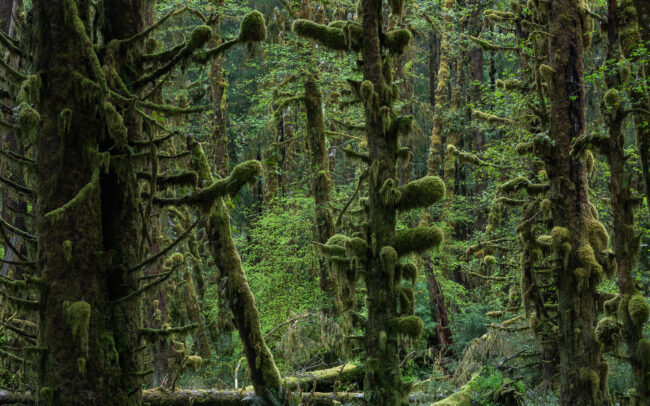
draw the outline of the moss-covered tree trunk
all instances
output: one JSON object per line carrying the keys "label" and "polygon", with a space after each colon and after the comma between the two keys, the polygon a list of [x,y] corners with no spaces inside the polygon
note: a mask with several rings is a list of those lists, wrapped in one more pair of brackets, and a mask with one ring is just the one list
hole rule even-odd
{"label": "moss-covered tree trunk", "polygon": [[[329,239],[335,233],[334,221],[330,204],[330,196],[331,182],[329,174],[329,165],[322,108],[322,95],[315,76],[308,73],[304,83],[304,100],[307,118],[307,131],[310,154],[310,164],[312,193],[314,198],[315,210],[316,241],[321,244],[326,244]],[[319,258],[320,279],[319,283],[326,300],[325,311],[331,315],[337,315],[343,310],[339,292],[337,276],[327,264],[325,258]]]}
{"label": "moss-covered tree trunk", "polygon": [[589,207],[586,158],[571,156],[570,152],[574,141],[585,132],[584,92],[583,27],[585,17],[574,0],[553,0],[550,6],[549,28],[551,65],[544,68],[546,76],[549,80],[550,110],[550,141],[546,147],[550,150],[546,157],[553,211],[553,228],[552,235],[558,260],[557,271],[555,275],[559,307],[560,395],[560,405],[601,405],[605,398],[600,382],[606,382],[606,371],[601,363],[600,345],[594,338],[594,327],[597,315],[594,297],[603,270],[595,258],[604,248],[601,240],[591,238],[591,229],[595,221]]}
{"label": "moss-covered tree trunk", "polygon": [[[608,125],[608,136],[597,146],[606,157],[611,173],[609,188],[612,213],[612,246],[616,259],[615,264],[620,297],[613,300],[605,308],[608,315],[599,322],[597,329],[598,337],[607,350],[617,350],[618,345],[611,345],[619,340],[612,335],[622,335],[627,346],[629,361],[635,380],[635,392],[633,396],[638,405],[650,403],[650,341],[643,338],[643,329],[650,312],[646,299],[637,289],[632,272],[638,261],[640,244],[636,229],[635,212],[639,202],[638,197],[633,196],[629,180],[630,174],[626,167],[625,135],[622,129],[626,116],[624,104],[621,99],[625,80],[613,66],[619,61],[621,55],[619,44],[628,48],[625,53],[630,56],[631,48],[640,46],[637,22],[631,0],[624,0],[619,8],[616,0],[609,0],[608,9],[608,19],[612,23],[605,25],[607,33],[607,68],[605,81],[608,88],[602,103],[601,109]],[[639,146],[644,147],[643,140],[648,125],[640,122],[641,115],[636,115],[636,121]],[[644,92],[633,90],[637,105],[646,102]],[[616,323],[620,323],[622,328],[608,329]]]}
{"label": "moss-covered tree trunk", "polygon": [[42,297],[38,308],[40,315],[38,345],[39,395],[43,405],[93,405],[139,404],[137,393],[141,385],[128,387],[123,377],[130,372],[128,359],[121,359],[116,346],[130,331],[114,331],[115,325],[112,301],[122,294],[122,273],[126,271],[121,257],[110,260],[115,236],[106,220],[112,220],[102,201],[106,195],[99,179],[108,168],[107,156],[98,152],[106,133],[106,123],[94,108],[101,98],[96,93],[92,103],[84,103],[77,95],[83,86],[77,74],[98,80],[92,70],[91,44],[88,35],[89,3],[72,0],[39,0],[33,2],[34,24],[34,71],[41,74],[30,79],[29,85],[39,98],[29,101],[36,105],[41,118],[36,143],[37,154],[36,175],[36,227],[39,238],[38,260],[42,278]]}
{"label": "moss-covered tree trunk", "polygon": [[[267,397],[270,390],[274,396],[280,387],[281,379],[269,348],[266,344],[262,333],[255,301],[247,281],[242,264],[230,231],[230,216],[223,195],[214,200],[207,205],[204,211],[207,238],[210,243],[210,250],[225,288],[225,298],[233,314],[235,326],[237,327],[247,360],[252,383],[258,396]],[[230,194],[236,194],[244,184],[252,182],[261,172],[261,165],[256,161],[248,161],[235,168],[229,177],[222,180]],[[200,144],[190,139],[189,147],[192,152],[192,165],[199,175],[199,180],[212,182],[212,177],[207,160]]]}

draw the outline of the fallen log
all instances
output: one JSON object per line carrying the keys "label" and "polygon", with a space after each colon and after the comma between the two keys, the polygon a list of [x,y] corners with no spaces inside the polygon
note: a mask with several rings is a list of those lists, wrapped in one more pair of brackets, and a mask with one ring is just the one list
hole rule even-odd
{"label": "fallen log", "polygon": [[347,384],[352,383],[358,383],[361,389],[365,373],[363,367],[353,364],[348,364],[327,369],[311,371],[295,376],[285,377],[282,384],[289,389],[300,389],[306,392],[311,391],[315,382],[316,386],[315,390],[321,392],[330,392],[334,390],[334,385],[336,381]]}
{"label": "fallen log", "polygon": [[474,374],[471,379],[456,392],[444,399],[433,403],[429,406],[472,406],[472,401],[471,396],[473,388],[473,383],[480,374]]}
{"label": "fallen log", "polygon": [[[194,405],[209,406],[233,406],[252,405],[257,398],[253,391],[236,391],[209,389],[205,390],[184,390],[178,389],[173,392],[158,388],[143,391],[143,406],[190,406]],[[341,404],[363,404],[363,393],[324,393],[320,392],[308,393],[293,393],[293,398],[300,397],[305,401],[309,400],[309,405],[324,406],[329,406]],[[0,389],[0,405],[32,405],[36,404],[34,396],[29,392],[10,392]]]}

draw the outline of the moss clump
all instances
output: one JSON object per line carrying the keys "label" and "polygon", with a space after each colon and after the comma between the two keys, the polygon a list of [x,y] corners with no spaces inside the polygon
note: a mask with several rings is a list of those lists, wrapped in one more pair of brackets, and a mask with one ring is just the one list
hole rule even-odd
{"label": "moss clump", "polygon": [[618,310],[619,305],[621,301],[621,297],[620,295],[616,295],[615,297],[604,302],[604,309],[605,313],[609,316],[612,316],[616,314]]}
{"label": "moss clump", "polygon": [[594,252],[593,248],[588,244],[583,244],[578,248],[577,253],[578,258],[588,273],[596,272],[598,274],[602,274],[603,272],[602,266],[597,262]]}
{"label": "moss clump", "polygon": [[423,208],[435,203],[444,198],[445,194],[445,187],[444,183],[440,178],[433,176],[427,176],[420,179],[407,183],[397,189],[397,199],[395,203],[395,207],[402,211],[418,208]]}
{"label": "moss clump", "polygon": [[616,89],[610,89],[605,93],[604,98],[605,105],[609,108],[616,108],[620,102],[620,94],[618,90]]}
{"label": "moss clump", "polygon": [[570,234],[567,228],[563,227],[555,226],[551,231],[551,239],[553,248],[558,249],[562,246],[562,244],[570,240]]}
{"label": "moss clump", "polygon": [[490,255],[486,255],[483,259],[483,261],[484,265],[488,266],[488,267],[496,263],[496,260],[494,256]]}
{"label": "moss clump", "polygon": [[500,50],[500,47],[487,41],[480,38],[469,35],[468,36],[468,37],[473,43],[481,48],[485,51],[496,51]]}
{"label": "moss clump", "polygon": [[361,259],[365,259],[369,252],[370,248],[368,244],[364,239],[357,237],[352,238],[345,242],[345,248],[347,256],[351,258]]}
{"label": "moss clump", "polygon": [[21,103],[19,106],[17,121],[19,126],[22,131],[24,136],[31,135],[32,131],[35,130],[40,120],[40,114],[27,103]]}
{"label": "moss clump", "polygon": [[[351,28],[346,22],[333,22],[328,26],[316,23],[310,20],[300,19],[296,19],[292,26],[292,30],[299,36],[312,39],[331,49],[336,50],[360,49],[360,37],[355,36],[356,30]],[[350,35],[351,33],[352,38],[346,38],[344,31],[344,27]]]}
{"label": "moss clump", "polygon": [[255,42],[264,41],[267,36],[267,31],[264,16],[259,11],[255,10],[245,15],[240,25],[240,29],[238,37],[238,42]]}
{"label": "moss clump", "polygon": [[605,317],[599,321],[597,325],[594,333],[597,341],[603,344],[603,349],[606,351],[615,351],[618,349],[621,339],[620,329],[615,317]]}
{"label": "moss clump", "polygon": [[201,47],[208,41],[209,41],[212,36],[212,29],[208,26],[202,25],[197,27],[193,30],[187,43],[186,48],[190,50],[195,50]]}
{"label": "moss clump", "polygon": [[636,352],[637,357],[641,362],[645,371],[650,371],[650,339],[646,339],[644,338],[639,341],[637,345]]}
{"label": "moss clump", "polygon": [[389,330],[411,338],[415,338],[419,337],[422,332],[424,327],[421,319],[417,316],[403,316],[390,319],[387,323],[387,327]]}
{"label": "moss clump", "polygon": [[76,340],[82,353],[88,355],[89,333],[91,313],[91,305],[83,300],[71,304],[67,301],[63,303],[64,318],[72,333],[73,338]]}
{"label": "moss clump", "polygon": [[128,130],[124,124],[122,115],[118,113],[114,105],[108,101],[104,101],[103,106],[108,132],[112,140],[121,148],[127,144],[128,140]]}
{"label": "moss clump", "polygon": [[532,142],[523,142],[525,143],[521,143],[517,144],[515,148],[517,153],[520,155],[524,155],[532,152],[534,147]]}
{"label": "moss clump", "polygon": [[417,277],[417,267],[412,263],[410,262],[405,264],[401,265],[401,275],[400,275],[403,280],[407,280],[412,282],[414,284]]}
{"label": "moss clump", "polygon": [[372,95],[374,91],[374,87],[372,82],[368,80],[365,80],[361,83],[360,88],[361,99],[367,102],[372,98]]}
{"label": "moss clump", "polygon": [[195,355],[191,355],[187,357],[187,358],[184,365],[187,369],[188,368],[195,370],[201,366],[203,362],[203,361],[202,357]]}
{"label": "moss clump", "polygon": [[499,188],[502,192],[507,193],[515,192],[520,189],[528,187],[530,185],[530,181],[526,177],[522,176],[518,176],[500,185]]}
{"label": "moss clump", "polygon": [[642,328],[648,319],[650,315],[650,306],[647,301],[641,293],[636,293],[631,296],[627,305],[628,314],[630,318],[637,328]]}
{"label": "moss clump", "polygon": [[413,315],[414,313],[415,305],[414,292],[412,288],[408,287],[401,287],[399,290],[400,300],[399,298],[400,308],[400,314],[405,315]]}
{"label": "moss clump", "polygon": [[86,367],[86,358],[82,357],[78,357],[80,358],[77,358],[77,367],[79,372],[81,376],[85,375]]}
{"label": "moss clump", "polygon": [[73,249],[72,241],[68,240],[67,240],[63,242],[63,249],[64,257],[67,263],[70,263],[72,260],[72,247]]}
{"label": "moss clump", "polygon": [[540,74],[544,80],[548,83],[552,83],[556,72],[548,65],[543,64],[539,66],[539,70]]}
{"label": "moss clump", "polygon": [[401,55],[405,51],[411,40],[412,36],[411,32],[407,29],[399,29],[391,31],[385,33],[385,44],[392,54],[397,55]]}
{"label": "moss clump", "polygon": [[[390,275],[391,275],[391,280],[396,268],[399,264],[399,260],[398,255],[396,251],[393,247],[389,246],[383,246],[380,251],[380,258],[382,270]],[[390,283],[398,282],[394,281]]]}
{"label": "moss clump", "polygon": [[443,233],[438,227],[415,227],[409,229],[403,230],[396,233],[393,246],[400,256],[416,252],[422,252],[428,249],[438,246],[443,241]]}
{"label": "moss clump", "polygon": [[609,236],[603,224],[595,219],[590,219],[587,224],[588,240],[591,246],[599,253],[606,250],[609,242]]}

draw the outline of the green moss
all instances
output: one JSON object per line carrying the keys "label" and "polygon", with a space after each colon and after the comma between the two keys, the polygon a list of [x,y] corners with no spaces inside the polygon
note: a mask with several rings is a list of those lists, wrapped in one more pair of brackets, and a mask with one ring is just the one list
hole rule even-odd
{"label": "green moss", "polygon": [[587,224],[588,240],[591,245],[596,252],[601,252],[606,250],[608,246],[609,240],[609,236],[603,224],[595,219],[590,219]]}
{"label": "green moss", "polygon": [[401,265],[400,273],[401,279],[411,281],[413,285],[414,284],[416,280],[417,276],[417,267],[412,263],[411,262]]}
{"label": "green moss", "polygon": [[616,108],[620,102],[620,95],[618,90],[616,89],[610,89],[605,93],[604,98],[605,103],[608,108]]}
{"label": "green moss", "polygon": [[411,228],[397,232],[395,238],[393,246],[400,256],[406,255],[406,254],[426,251],[426,250],[437,246],[443,241],[443,233],[438,227],[426,227],[421,227]]}
{"label": "green moss", "polygon": [[397,55],[401,55],[406,49],[411,41],[412,35],[410,31],[406,29],[399,29],[391,31],[385,33],[385,43],[386,47],[390,50],[392,54]]}
{"label": "green moss", "polygon": [[360,88],[360,92],[362,100],[368,102],[371,98],[374,91],[374,87],[372,82],[368,80],[365,80],[361,83]]}
{"label": "green moss", "polygon": [[433,176],[427,176],[420,179],[407,183],[397,189],[397,199],[395,203],[395,207],[402,211],[418,208],[425,208],[443,199],[445,195],[445,187],[444,183],[440,178]]}
{"label": "green moss", "polygon": [[50,387],[41,387],[39,391],[40,396],[42,400],[44,400],[46,404],[51,405],[55,405],[58,391],[57,389]]}
{"label": "green moss", "polygon": [[483,259],[483,261],[484,265],[488,266],[488,267],[496,263],[496,260],[494,256],[490,255],[486,255]]}
{"label": "green moss", "polygon": [[361,33],[360,26],[358,30],[346,22],[332,22],[328,26],[316,23],[310,20],[300,19],[296,19],[292,26],[292,30],[298,35],[302,37],[310,38],[331,49],[336,50],[360,49]]}
{"label": "green moss", "polygon": [[594,403],[598,403],[596,401],[598,397],[598,393],[600,386],[600,378],[598,374],[595,370],[588,368],[580,368],[578,376],[580,381],[587,385],[591,388],[592,392],[592,398],[594,401]]}
{"label": "green moss", "polygon": [[382,270],[392,276],[395,274],[395,270],[399,263],[398,255],[396,251],[393,247],[389,246],[383,246],[380,251],[380,258]]}
{"label": "green moss", "polygon": [[548,65],[543,64],[539,66],[539,70],[540,74],[544,80],[548,83],[552,83],[554,79],[555,73],[555,71]]}
{"label": "green moss", "polygon": [[580,262],[589,274],[595,273],[601,275],[603,272],[602,266],[597,262],[594,252],[593,248],[588,244],[582,244],[578,249],[576,253]]}
{"label": "green moss", "polygon": [[500,185],[499,188],[502,192],[507,193],[514,192],[521,189],[529,186],[530,182],[527,177],[522,176],[518,176]]}
{"label": "green moss", "polygon": [[638,341],[636,352],[636,356],[641,362],[643,369],[646,373],[650,373],[650,339],[644,338]]}
{"label": "green moss", "polygon": [[424,326],[422,320],[417,316],[405,316],[393,318],[387,321],[387,327],[389,330],[411,338],[416,338],[420,336],[423,330]]}
{"label": "green moss", "polygon": [[642,328],[647,321],[650,315],[650,306],[644,296],[640,293],[636,293],[630,296],[629,302],[627,306],[628,313],[630,318],[637,328]]}
{"label": "green moss", "polygon": [[187,358],[184,365],[187,369],[188,368],[195,370],[201,366],[203,362],[203,361],[202,357],[195,355],[191,355],[187,357]]}
{"label": "green moss", "polygon": [[616,295],[615,297],[604,302],[604,310],[607,315],[610,316],[617,314],[618,308],[621,301],[621,297],[620,295]]}
{"label": "green moss", "polygon": [[600,342],[603,346],[604,351],[616,351],[620,345],[621,337],[621,332],[619,326],[615,317],[603,317],[598,323],[594,332],[597,341]]}
{"label": "green moss", "polygon": [[345,242],[345,248],[347,256],[351,258],[361,259],[365,259],[369,252],[370,248],[368,244],[364,239],[357,237],[351,238]]}
{"label": "green moss", "polygon": [[80,358],[77,358],[77,367],[79,372],[81,376],[85,375],[86,369],[86,358],[82,357],[78,357]]}
{"label": "green moss", "polygon": [[207,42],[211,39],[212,35],[212,29],[208,26],[204,25],[200,25],[195,28],[192,32],[186,46],[187,49],[194,50],[200,48]]}
{"label": "green moss", "polygon": [[240,31],[238,37],[238,41],[243,42],[253,42],[264,41],[267,36],[267,31],[264,16],[259,11],[255,10],[245,15],[240,25]]}
{"label": "green moss", "polygon": [[400,314],[405,315],[413,315],[415,312],[415,305],[414,292],[412,288],[408,287],[400,287],[399,292]]}
{"label": "green moss", "polygon": [[525,143],[521,143],[517,144],[515,148],[517,153],[520,155],[524,155],[533,151],[533,143],[531,142],[523,142]]}
{"label": "green moss", "polygon": [[19,106],[17,122],[24,136],[30,139],[34,130],[36,129],[41,118],[39,113],[28,104],[26,103],[21,103]]}
{"label": "green moss", "polygon": [[481,48],[485,51],[497,51],[501,49],[498,45],[493,44],[487,41],[474,36],[468,35],[468,37],[473,43]]}
{"label": "green moss", "polygon": [[63,249],[64,257],[67,263],[71,263],[72,259],[72,250],[73,246],[72,242],[73,241],[67,240],[63,242]]}
{"label": "green moss", "polygon": [[556,226],[551,231],[551,238],[552,244],[555,249],[559,249],[563,243],[570,241],[570,234],[568,228]]}
{"label": "green moss", "polygon": [[118,113],[114,105],[108,101],[104,101],[103,106],[107,126],[109,135],[114,142],[120,147],[124,147],[128,142],[128,131],[123,121],[122,115]]}
{"label": "green moss", "polygon": [[83,300],[71,304],[67,301],[63,303],[63,309],[65,322],[70,328],[74,339],[77,340],[77,343],[81,352],[86,355],[88,354],[89,334],[91,311],[91,305]]}

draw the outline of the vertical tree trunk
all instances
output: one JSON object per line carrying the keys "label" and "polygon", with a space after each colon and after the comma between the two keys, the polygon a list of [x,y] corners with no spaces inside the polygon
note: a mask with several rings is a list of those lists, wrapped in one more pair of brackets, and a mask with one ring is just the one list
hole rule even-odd
{"label": "vertical tree trunk", "polygon": [[555,274],[559,308],[559,338],[561,383],[560,392],[560,405],[601,405],[605,398],[599,382],[606,382],[606,373],[601,366],[600,344],[594,338],[594,326],[597,314],[594,298],[597,286],[602,276],[602,268],[594,258],[602,248],[589,239],[589,227],[595,221],[589,209],[586,160],[570,155],[573,142],[585,132],[583,33],[584,17],[573,0],[553,0],[550,6],[549,27],[551,64],[545,75],[550,78],[549,87],[551,113],[550,118],[550,137],[552,141],[546,158],[551,200],[553,205],[553,234],[558,260],[558,268]]}
{"label": "vertical tree trunk", "polygon": [[131,331],[113,331],[116,324],[111,302],[122,294],[121,278],[116,273],[125,273],[123,258],[116,257],[113,265],[109,265],[108,252],[115,240],[107,220],[111,220],[102,203],[101,161],[97,151],[107,123],[95,114],[96,102],[102,99],[95,93],[92,104],[76,101],[75,90],[79,85],[75,72],[93,78],[89,65],[91,46],[86,27],[89,3],[70,0],[38,0],[33,2],[34,22],[34,72],[40,72],[40,80],[29,79],[34,90],[40,94],[39,100],[30,100],[37,106],[41,119],[38,127],[36,177],[36,227],[39,237],[38,261],[40,266],[43,286],[39,311],[39,395],[44,405],[92,405],[139,404],[138,397],[129,392],[138,391],[140,385],[128,387],[123,377],[130,372],[128,359],[122,360],[116,347],[121,335],[130,335]]}
{"label": "vertical tree trunk", "polygon": [[[316,241],[321,244],[326,244],[329,239],[335,232],[333,215],[330,206],[330,195],[331,181],[329,175],[329,166],[322,109],[322,95],[314,75],[308,73],[304,83],[304,100],[306,109],[308,142],[310,153],[310,161],[312,181],[312,192],[314,199],[315,209]],[[333,273],[327,264],[325,258],[319,258],[320,282],[320,287],[325,297],[326,302],[325,309],[326,314],[337,316],[341,312],[342,308],[337,279],[337,275]]]}

